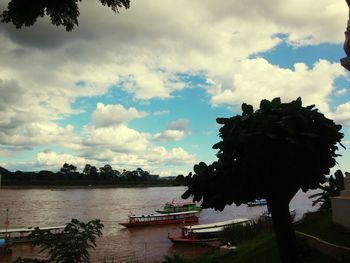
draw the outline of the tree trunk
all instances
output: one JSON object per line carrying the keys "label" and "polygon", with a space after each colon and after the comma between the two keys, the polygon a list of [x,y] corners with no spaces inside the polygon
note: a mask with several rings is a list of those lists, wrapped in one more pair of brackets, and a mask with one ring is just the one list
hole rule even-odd
{"label": "tree trunk", "polygon": [[289,202],[284,201],[276,199],[267,200],[270,207],[274,229],[279,249],[281,261],[283,263],[295,263],[299,262],[296,245],[296,241],[295,234],[289,210]]}

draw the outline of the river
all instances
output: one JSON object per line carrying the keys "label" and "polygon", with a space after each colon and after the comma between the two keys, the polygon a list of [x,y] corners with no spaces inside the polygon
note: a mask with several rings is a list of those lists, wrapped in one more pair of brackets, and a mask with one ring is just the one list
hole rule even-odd
{"label": "river", "polygon": [[[0,223],[5,222],[6,218],[6,208],[9,209],[10,228],[63,225],[75,217],[84,222],[99,218],[104,225],[103,236],[98,239],[97,249],[91,252],[92,262],[112,262],[113,257],[115,262],[161,262],[163,255],[177,253],[189,257],[203,253],[209,249],[199,246],[185,246],[173,245],[167,238],[168,233],[175,233],[179,231],[179,225],[169,225],[126,229],[118,224],[118,222],[126,221],[130,211],[136,214],[147,213],[154,213],[154,210],[161,208],[167,202],[173,200],[180,200],[181,194],[185,191],[185,187],[151,187],[147,188],[119,188],[95,189],[0,189]],[[248,207],[244,205],[237,207],[233,205],[228,207],[222,212],[211,209],[202,210],[199,223],[207,223],[242,217],[257,218],[267,207]],[[311,205],[312,201],[307,197],[316,191],[305,193],[299,191],[289,206],[296,209],[296,219],[300,219],[305,212],[317,209]],[[27,257],[36,256],[38,250],[28,245],[17,245],[13,246],[14,253],[10,256],[0,256],[0,262],[9,263],[15,260],[18,256]],[[3,224],[0,228],[4,228]]]}

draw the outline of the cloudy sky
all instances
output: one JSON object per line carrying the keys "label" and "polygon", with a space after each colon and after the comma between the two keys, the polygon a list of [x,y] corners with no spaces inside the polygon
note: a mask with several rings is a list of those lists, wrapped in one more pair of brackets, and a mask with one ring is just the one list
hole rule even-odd
{"label": "cloudy sky", "polygon": [[[80,3],[79,26],[72,33],[51,25],[46,18],[40,19],[34,27],[19,29],[7,24],[0,24],[0,165],[11,170],[58,170],[65,161],[81,168],[87,163],[98,167],[109,163],[116,170],[141,168],[163,176],[168,175],[187,174],[198,161],[210,162],[216,159],[212,145],[219,141],[216,117],[227,117],[240,113],[240,105],[245,102],[258,106],[261,99],[279,97],[285,102],[302,97],[304,105],[314,104],[328,117],[343,125],[344,144],[350,147],[350,105],[349,74],[339,65],[339,59],[345,56],[342,46],[347,18],[347,7],[345,1],[279,0],[190,0],[131,0],[131,8],[116,14],[96,1],[91,0]],[[344,150],[335,169],[350,170],[350,150]],[[4,8],[8,1],[0,0],[0,8]]]}

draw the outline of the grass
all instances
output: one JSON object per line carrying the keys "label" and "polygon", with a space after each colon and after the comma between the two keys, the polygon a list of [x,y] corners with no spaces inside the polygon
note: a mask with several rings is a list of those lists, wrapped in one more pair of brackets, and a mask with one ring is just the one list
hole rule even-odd
{"label": "grass", "polygon": [[[180,259],[177,257],[173,262],[170,258],[162,262],[171,263],[240,263],[245,263],[249,262],[260,263],[280,263],[279,254],[276,241],[273,234],[263,234],[253,239],[247,240],[241,243],[238,248],[234,253],[223,255],[218,252],[213,252],[191,260]],[[335,260],[325,256],[313,249],[306,245],[303,240],[298,240],[298,245],[300,254],[301,262],[304,263],[338,263]]]}
{"label": "grass", "polygon": [[[233,253],[223,255],[218,252],[213,252],[189,261],[178,257],[173,262],[171,257],[168,257],[166,263],[215,263],[229,263],[227,262],[240,263],[250,262],[259,263],[276,263],[280,262],[278,248],[274,236],[274,234],[267,231],[262,231],[263,233],[253,238],[239,242],[238,249]],[[296,230],[312,235],[331,243],[344,246],[350,247],[350,233],[343,228],[333,224],[330,211],[321,211],[307,214],[300,223],[295,226]],[[304,240],[297,238],[297,244],[300,257],[302,263],[338,263],[335,259],[326,256],[306,244]]]}
{"label": "grass", "polygon": [[330,210],[325,210],[327,211],[322,211],[310,213],[306,214],[300,223],[296,225],[295,230],[300,231],[305,233],[319,238],[325,241],[338,245],[343,246],[350,247],[350,231],[346,229],[336,225],[332,221],[332,215]]}

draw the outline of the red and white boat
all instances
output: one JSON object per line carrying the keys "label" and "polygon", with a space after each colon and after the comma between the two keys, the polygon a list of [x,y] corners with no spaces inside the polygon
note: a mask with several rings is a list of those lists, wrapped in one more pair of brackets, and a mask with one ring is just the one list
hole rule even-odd
{"label": "red and white boat", "polygon": [[200,243],[214,241],[220,239],[225,228],[233,224],[248,224],[251,220],[244,218],[239,218],[237,219],[230,220],[219,222],[199,225],[187,226],[182,227],[181,235],[175,235],[173,236],[169,235],[168,237],[172,242],[177,243]]}
{"label": "red and white boat", "polygon": [[170,224],[181,224],[198,222],[200,211],[185,211],[187,212],[182,212],[162,214],[156,213],[158,214],[140,215],[130,215],[128,216],[129,220],[128,222],[124,222],[118,223],[121,225],[126,227],[147,226],[157,225]]}

